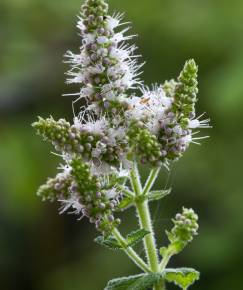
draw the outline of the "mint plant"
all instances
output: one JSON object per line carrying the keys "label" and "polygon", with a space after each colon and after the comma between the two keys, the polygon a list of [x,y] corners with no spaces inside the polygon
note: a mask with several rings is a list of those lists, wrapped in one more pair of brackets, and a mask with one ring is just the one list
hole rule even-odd
{"label": "mint plant", "polygon": [[[40,118],[32,125],[43,139],[52,143],[56,151],[62,157],[63,162],[56,177],[48,179],[46,183],[39,188],[38,194],[43,200],[60,201],[60,213],[71,212],[81,219],[86,216],[100,234],[95,240],[99,244],[114,250],[123,251],[143,272],[138,275],[111,280],[106,286],[105,290],[144,290],[149,289],[166,290],[166,283],[173,282],[182,289],[186,289],[200,277],[196,270],[188,268],[169,269],[167,266],[171,258],[182,251],[193,239],[198,230],[198,215],[191,209],[183,208],[182,213],[178,213],[172,221],[174,225],[172,229],[166,231],[168,242],[167,246],[157,247],[149,206],[150,202],[158,201],[169,194],[171,190],[151,190],[163,166],[169,171],[171,164],[180,158],[191,143],[197,143],[202,137],[197,137],[198,129],[209,127],[209,120],[196,117],[195,108],[198,90],[197,74],[198,68],[194,60],[187,61],[182,71],[177,79],[168,81],[160,85],[155,85],[150,89],[144,86],[140,78],[142,65],[138,61],[139,57],[136,53],[137,46],[129,44],[134,35],[127,35],[129,28],[122,22],[123,14],[108,15],[108,4],[103,0],[86,0],[81,9],[78,26],[82,42],[79,52],[75,54],[69,50],[65,56],[69,67],[67,83],[80,85],[80,92],[72,94],[78,98],[73,102],[74,120],[70,123],[64,119],[56,120],[51,117],[46,119]],[[119,228],[121,220],[115,215],[131,207],[134,207],[139,223],[139,228],[125,236],[120,233]],[[144,185],[140,179],[139,169],[146,165],[151,170]],[[146,255],[146,261],[133,249],[138,242],[143,242]],[[86,106],[79,108],[79,112],[75,112],[77,103],[81,99],[86,102]]]}

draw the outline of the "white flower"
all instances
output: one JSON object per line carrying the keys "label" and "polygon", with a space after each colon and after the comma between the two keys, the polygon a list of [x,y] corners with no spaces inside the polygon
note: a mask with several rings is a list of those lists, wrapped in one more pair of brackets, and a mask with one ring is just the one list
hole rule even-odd
{"label": "white flower", "polygon": [[107,23],[107,27],[109,30],[113,30],[115,28],[119,25],[120,21],[119,19],[111,16],[108,16],[106,22]]}
{"label": "white flower", "polygon": [[84,26],[83,20],[80,16],[79,18],[78,16],[79,20],[77,24],[78,30],[79,28],[82,32],[85,28],[85,24]]}
{"label": "white flower", "polygon": [[104,72],[105,71],[105,67],[103,65],[99,64],[96,64],[98,65],[88,67],[87,69],[86,67],[85,73],[92,74],[92,75],[96,74],[100,74]]}
{"label": "white flower", "polygon": [[110,41],[109,40],[107,37],[103,36],[98,36],[100,37],[97,37],[96,41],[97,43],[102,45]]}
{"label": "white flower", "polygon": [[[98,158],[97,160],[93,160],[92,164],[91,162],[90,170],[91,174],[97,176],[104,176],[110,174],[114,171],[114,167],[113,167],[105,162],[101,162]],[[97,161],[99,162],[96,162]]]}
{"label": "white flower", "polygon": [[96,35],[92,33],[88,33],[84,35],[83,38],[83,43],[86,45],[93,43],[94,43],[96,36]]}
{"label": "white flower", "polygon": [[61,214],[62,214],[68,210],[70,209],[74,209],[70,213],[78,215],[82,212],[83,206],[79,201],[79,199],[75,194],[68,199],[63,199],[58,201],[61,202],[60,213]]}
{"label": "white flower", "polygon": [[120,127],[114,128],[109,128],[108,131],[108,141],[107,143],[112,146],[115,146],[117,144],[117,140],[124,140],[124,139],[126,135],[126,128],[121,126]]}
{"label": "white flower", "polygon": [[117,188],[114,187],[110,189],[105,192],[106,197],[110,199],[113,199],[119,196],[120,192],[117,191]]}
{"label": "white flower", "polygon": [[190,129],[203,128],[211,128],[210,124],[209,126],[210,119],[200,120],[200,118],[205,114],[202,114],[202,115],[197,118],[198,119],[189,120],[188,126]]}
{"label": "white flower", "polygon": [[82,88],[80,94],[84,97],[88,97],[92,95],[93,93],[94,95],[94,89],[91,85],[87,85],[87,86]]}
{"label": "white flower", "polygon": [[104,118],[99,119],[95,121],[90,117],[88,121],[84,119],[82,120],[81,120],[77,118],[74,119],[74,125],[81,131],[86,131],[95,134],[102,134],[106,129],[108,125],[108,121]]}

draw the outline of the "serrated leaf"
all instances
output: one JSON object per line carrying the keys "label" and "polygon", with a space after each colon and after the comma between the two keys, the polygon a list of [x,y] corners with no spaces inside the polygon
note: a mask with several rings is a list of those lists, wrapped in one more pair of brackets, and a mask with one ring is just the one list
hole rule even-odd
{"label": "serrated leaf", "polygon": [[144,237],[150,233],[150,232],[144,229],[140,229],[135,231],[134,231],[127,235],[126,240],[127,246],[130,247],[134,246],[134,245],[143,240]]}
{"label": "serrated leaf", "polygon": [[197,271],[191,268],[179,268],[177,269],[167,269],[163,272],[164,276],[163,276],[167,282],[172,282],[184,290],[188,289],[188,287],[192,285],[197,279],[198,281],[200,277],[200,273]]}
{"label": "serrated leaf", "polygon": [[149,192],[148,196],[147,196],[149,201],[155,201],[159,200],[163,198],[171,193],[171,189],[167,189],[169,190],[158,190]]}
{"label": "serrated leaf", "polygon": [[104,238],[103,236],[98,236],[94,241],[100,245],[101,245],[113,250],[117,250],[122,249],[122,247],[119,243],[113,236],[109,236],[108,238]]}
{"label": "serrated leaf", "polygon": [[114,279],[108,282],[107,287],[103,290],[146,290],[152,287],[158,282],[162,276],[161,274],[157,273],[151,273],[147,274],[141,274],[133,276],[126,277]]}
{"label": "serrated leaf", "polygon": [[133,202],[134,202],[133,198],[128,197],[124,197],[126,198],[123,198],[120,202],[118,206],[119,210],[124,210],[131,206],[132,206]]}

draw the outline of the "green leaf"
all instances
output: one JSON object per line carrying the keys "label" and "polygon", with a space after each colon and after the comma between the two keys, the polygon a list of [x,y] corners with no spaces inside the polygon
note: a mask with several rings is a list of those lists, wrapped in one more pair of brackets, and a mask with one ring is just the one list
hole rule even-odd
{"label": "green leaf", "polygon": [[127,235],[126,240],[128,248],[129,246],[131,247],[138,243],[138,242],[142,241],[144,237],[150,233],[150,232],[144,229],[141,229],[134,231]]}
{"label": "green leaf", "polygon": [[191,268],[180,268],[176,269],[167,269],[163,272],[165,280],[168,282],[172,282],[184,290],[188,289],[188,287],[192,285],[197,279],[198,281],[200,277],[200,273],[197,271]]}
{"label": "green leaf", "polygon": [[127,277],[119,278],[109,281],[105,289],[103,290],[146,290],[152,287],[159,281],[162,275],[158,273],[151,273],[147,274],[141,274]]}
{"label": "green leaf", "polygon": [[147,196],[148,200],[151,201],[155,201],[159,200],[163,198],[171,193],[171,189],[167,189],[169,190],[158,190],[149,192],[149,194]]}
{"label": "green leaf", "polygon": [[124,198],[120,201],[119,206],[118,205],[119,210],[124,210],[128,208],[133,205],[134,200],[132,200],[134,199],[130,197],[126,197]]}
{"label": "green leaf", "polygon": [[121,249],[123,248],[119,243],[113,236],[109,236],[108,238],[104,238],[103,236],[98,236],[94,241],[100,245],[104,246],[110,249],[115,250]]}
{"label": "green leaf", "polygon": [[101,245],[113,250],[120,250],[128,248],[126,247],[131,247],[133,246],[142,240],[146,235],[150,233],[150,232],[143,229],[139,229],[139,230],[134,231],[127,235],[125,242],[126,242],[126,246],[125,244],[124,246],[119,243],[114,236],[110,236],[106,238],[105,238],[102,236],[98,236],[94,241],[100,245]]}

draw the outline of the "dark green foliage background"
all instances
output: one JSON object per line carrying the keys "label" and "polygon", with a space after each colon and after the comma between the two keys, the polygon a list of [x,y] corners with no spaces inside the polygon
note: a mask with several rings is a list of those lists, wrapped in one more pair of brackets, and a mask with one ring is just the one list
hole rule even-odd
{"label": "dark green foliage background", "polygon": [[[38,186],[55,173],[59,158],[48,153],[52,148],[36,137],[30,125],[38,115],[71,118],[71,99],[60,95],[76,90],[64,85],[64,72],[66,68],[62,63],[62,56],[69,47],[76,50],[80,43],[75,27],[76,15],[80,5],[80,0],[1,0],[0,7],[0,142],[0,288],[6,290],[101,290],[110,278],[137,273],[137,269],[120,253],[113,253],[91,242],[96,236],[94,229],[85,221],[79,222],[72,216],[61,216],[57,214],[58,204],[42,204],[35,194]],[[146,83],[161,82],[177,75],[186,59],[193,57],[198,62],[200,70],[200,98],[198,110],[211,116],[214,129],[204,133],[212,137],[204,142],[202,147],[194,145],[174,167],[169,177],[164,171],[157,186],[173,185],[172,194],[164,199],[159,206],[153,206],[156,213],[154,220],[160,243],[166,239],[162,229],[171,226],[170,218],[183,206],[195,208],[200,217],[200,236],[179,256],[172,261],[170,266],[183,266],[194,267],[202,272],[201,281],[191,289],[206,290],[216,290],[241,289],[243,258],[241,248],[243,240],[242,222],[243,218],[242,165],[243,119],[242,115],[243,101],[243,31],[242,20],[243,2],[239,0],[228,1],[216,0],[124,0],[114,1],[109,4],[117,10],[126,11],[126,19],[134,22],[133,32],[139,34],[138,43],[140,50],[147,62],[144,76]],[[131,221],[134,211],[129,211],[124,220],[122,227],[125,232],[136,228],[136,223]]]}

